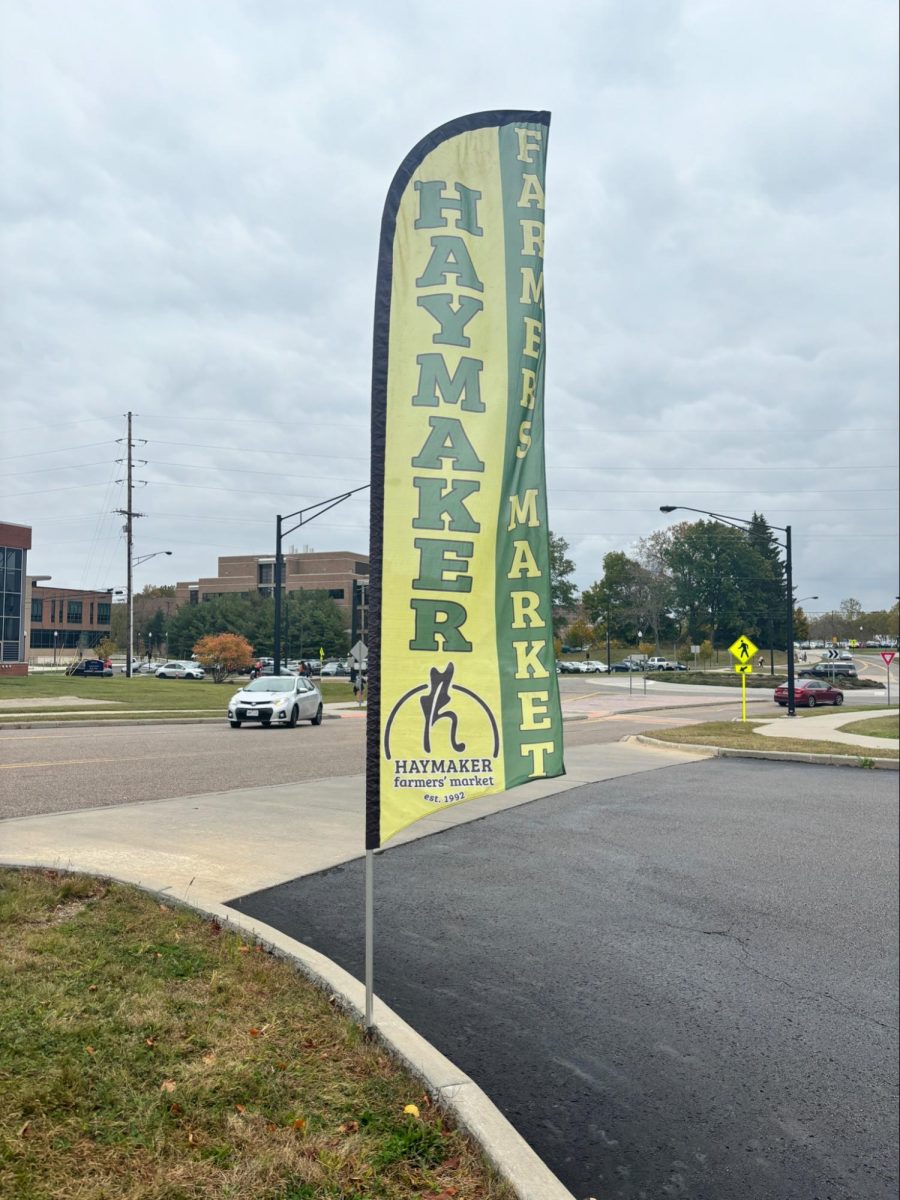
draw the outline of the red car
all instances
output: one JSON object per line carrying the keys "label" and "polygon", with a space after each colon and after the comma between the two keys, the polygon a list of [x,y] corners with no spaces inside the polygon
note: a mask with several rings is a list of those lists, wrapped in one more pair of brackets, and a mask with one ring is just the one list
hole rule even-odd
{"label": "red car", "polygon": [[[795,705],[812,708],[821,703],[831,703],[836,706],[842,705],[844,700],[843,692],[824,680],[810,679],[797,680],[795,687]],[[783,707],[788,704],[788,690],[786,685],[781,685],[775,690],[774,697],[777,704]]]}

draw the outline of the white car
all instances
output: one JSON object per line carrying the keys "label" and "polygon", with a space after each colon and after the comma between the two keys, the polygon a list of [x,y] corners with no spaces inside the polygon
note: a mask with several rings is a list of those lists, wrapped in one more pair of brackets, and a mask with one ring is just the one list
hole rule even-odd
{"label": "white car", "polygon": [[229,701],[227,715],[231,728],[238,728],[244,723],[258,723],[267,727],[273,724],[295,727],[299,720],[308,720],[314,725],[320,725],[323,718],[322,698],[318,688],[308,677],[296,675],[280,675],[276,676],[260,676],[241,688]]}
{"label": "white car", "polygon": [[582,669],[588,673],[608,673],[608,665],[600,660],[586,660],[583,665]]}
{"label": "white car", "polygon": [[166,679],[188,679],[201,680],[205,678],[205,671],[198,663],[187,661],[178,661],[174,660],[165,663],[155,671],[156,677]]}

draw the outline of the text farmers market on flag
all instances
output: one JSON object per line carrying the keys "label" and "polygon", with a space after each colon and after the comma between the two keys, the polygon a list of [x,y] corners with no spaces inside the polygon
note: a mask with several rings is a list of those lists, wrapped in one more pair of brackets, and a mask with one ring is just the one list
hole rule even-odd
{"label": "text farmers market on flag", "polygon": [[564,772],[559,697],[554,660],[543,434],[545,340],[543,278],[545,215],[544,185],[549,113],[501,111],[465,116],[428,134],[402,164],[389,191],[382,224],[376,299],[373,374],[370,620],[366,847],[374,849],[407,825],[435,809]]}

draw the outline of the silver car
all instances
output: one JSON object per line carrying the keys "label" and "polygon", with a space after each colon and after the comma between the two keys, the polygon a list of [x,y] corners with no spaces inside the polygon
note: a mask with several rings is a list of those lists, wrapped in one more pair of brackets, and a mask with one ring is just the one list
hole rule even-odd
{"label": "silver car", "polygon": [[156,669],[155,674],[157,678],[172,679],[187,679],[202,680],[205,676],[205,671],[198,663],[190,661],[171,660]]}
{"label": "silver car", "polygon": [[299,720],[308,720],[314,725],[320,725],[323,718],[322,698],[318,688],[308,677],[297,675],[280,675],[276,676],[260,676],[242,687],[229,701],[227,715],[231,728],[238,728],[244,723],[257,723],[267,727],[273,724],[295,727]]}

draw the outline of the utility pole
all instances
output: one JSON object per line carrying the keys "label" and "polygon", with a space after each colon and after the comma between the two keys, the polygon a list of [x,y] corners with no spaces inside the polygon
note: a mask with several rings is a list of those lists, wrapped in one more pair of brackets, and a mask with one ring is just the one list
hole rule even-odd
{"label": "utility pole", "polygon": [[133,520],[146,514],[133,511],[134,467],[133,449],[134,445],[133,432],[133,414],[130,410],[126,415],[127,423],[126,448],[126,509],[114,510],[126,518],[124,529],[126,535],[127,573],[126,580],[127,606],[126,678],[132,678],[134,631],[133,577]]}

